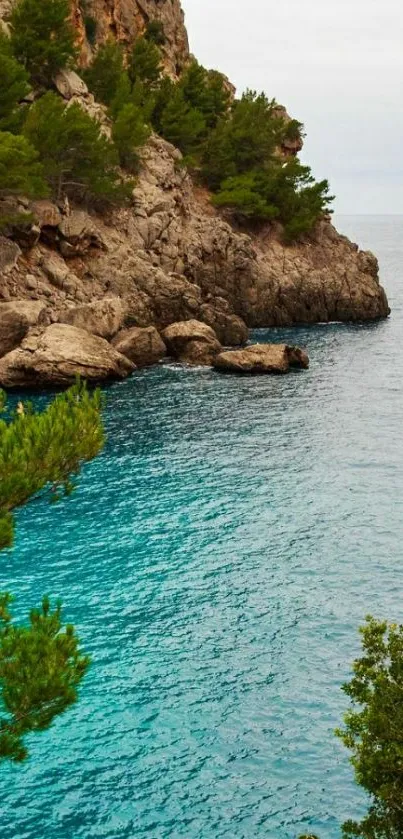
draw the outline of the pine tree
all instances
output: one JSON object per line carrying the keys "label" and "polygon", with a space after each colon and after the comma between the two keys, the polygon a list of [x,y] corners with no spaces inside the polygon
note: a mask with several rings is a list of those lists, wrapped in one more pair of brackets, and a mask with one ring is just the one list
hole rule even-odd
{"label": "pine tree", "polygon": [[144,114],[141,108],[137,107],[134,104],[130,103],[123,107],[119,113],[113,126],[112,134],[115,145],[118,150],[121,164],[123,166],[132,173],[136,173],[138,171],[140,159],[137,150],[145,144],[150,134],[150,128],[144,120]]}
{"label": "pine tree", "polygon": [[363,649],[363,655],[354,662],[352,679],[342,687],[353,704],[345,717],[345,727],[337,733],[352,754],[351,761],[355,771],[357,781],[369,795],[371,800],[368,813],[360,822],[348,821],[343,826],[343,838],[360,837],[364,839],[399,839],[403,834],[403,779],[402,775],[403,755],[403,627],[376,620],[369,616],[365,625],[360,629]]}
{"label": "pine tree", "polygon": [[30,74],[34,83],[48,87],[56,73],[61,69],[65,67],[74,59],[76,54],[74,29],[70,21],[70,8],[68,0],[18,0],[11,13],[12,41],[13,50],[16,57],[24,66]]}
{"label": "pine tree", "polygon": [[201,138],[205,131],[205,122],[203,116],[200,111],[190,106],[186,101],[182,90],[177,86],[168,102],[161,116],[161,132],[164,138],[180,149],[183,153],[187,155],[191,154],[197,150],[200,144]]}
{"label": "pine tree", "polygon": [[143,37],[136,41],[129,57],[128,70],[132,85],[137,81],[145,82],[151,88],[155,87],[160,80],[162,71],[160,50],[153,42]]}
{"label": "pine tree", "polygon": [[0,77],[1,81],[0,90],[0,130],[19,130],[21,122],[22,111],[18,109],[18,105],[30,90],[28,74],[25,69],[14,57],[11,52],[9,40],[0,38]]}
{"label": "pine tree", "polygon": [[66,107],[64,102],[55,94],[49,92],[31,107],[24,129],[25,135],[38,151],[43,164],[46,179],[54,195],[58,197],[67,194],[80,200],[95,201],[123,201],[127,193],[120,183],[117,170],[118,156],[115,147],[103,134],[99,124],[94,120],[76,103]]}
{"label": "pine tree", "polygon": [[90,658],[81,652],[78,639],[72,625],[62,625],[61,603],[57,603],[55,609],[51,609],[49,599],[45,596],[40,609],[31,610],[28,626],[13,623],[9,607],[12,601],[10,593],[0,594],[0,699],[2,710],[0,718],[0,758],[20,762],[27,758],[28,753],[23,737],[33,731],[39,732],[48,729],[55,718],[68,709],[77,699],[79,686],[89,666]]}
{"label": "pine tree", "polygon": [[89,88],[94,95],[96,99],[109,106],[117,95],[118,89],[121,82],[124,71],[124,57],[122,47],[114,41],[110,41],[100,47],[90,67],[83,73],[83,77]]}
{"label": "pine tree", "polygon": [[25,137],[0,131],[0,196],[13,195],[22,195],[39,198],[48,195],[48,190],[44,178],[43,166],[39,161],[38,153]]}
{"label": "pine tree", "polygon": [[[52,721],[76,701],[78,687],[89,665],[89,658],[81,652],[78,639],[72,626],[62,624],[60,602],[52,611],[48,598],[44,598],[40,609],[31,611],[28,624],[14,624],[10,613],[11,595],[3,592],[0,598],[0,758],[21,761],[28,757],[24,739],[26,733],[48,729]],[[70,391],[57,397],[43,413],[36,414],[29,405],[0,421],[0,549],[11,546],[13,535],[12,511],[39,493],[49,491],[54,498],[62,491],[70,493],[73,488],[72,477],[76,476],[84,462],[93,458],[102,448],[104,437],[100,410],[102,401],[98,390],[90,395],[82,384],[76,384]],[[4,413],[6,406],[4,394],[0,393],[0,408]]]}

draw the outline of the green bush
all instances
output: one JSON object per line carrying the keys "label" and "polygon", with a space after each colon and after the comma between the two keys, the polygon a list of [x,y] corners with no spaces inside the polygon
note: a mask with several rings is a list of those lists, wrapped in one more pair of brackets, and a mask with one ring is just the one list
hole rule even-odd
{"label": "green bush", "polygon": [[128,193],[120,181],[117,170],[118,154],[114,146],[103,134],[99,124],[94,120],[76,103],[66,107],[64,102],[55,94],[49,92],[31,107],[24,129],[25,135],[37,150],[44,167],[45,177],[54,195],[59,199],[64,193],[76,199],[91,202],[118,202],[124,200]]}
{"label": "green bush", "polygon": [[0,196],[13,194],[34,197],[44,197],[49,193],[44,177],[43,167],[39,160],[39,155],[37,151],[25,137],[6,132],[0,132]]}
{"label": "green bush", "polygon": [[12,45],[15,56],[26,68],[35,84],[49,87],[55,74],[61,69],[67,66],[76,56],[74,29],[70,21],[70,8],[68,0],[19,0],[11,12],[12,38]]}
{"label": "green bush", "polygon": [[88,41],[91,45],[94,45],[96,41],[97,27],[97,22],[93,17],[89,15],[85,15],[83,20],[85,29],[86,37]]}
{"label": "green bush", "polygon": [[162,22],[157,20],[151,20],[147,25],[144,36],[146,40],[152,42],[158,46],[162,46],[166,43],[166,39],[164,31],[164,27]]}

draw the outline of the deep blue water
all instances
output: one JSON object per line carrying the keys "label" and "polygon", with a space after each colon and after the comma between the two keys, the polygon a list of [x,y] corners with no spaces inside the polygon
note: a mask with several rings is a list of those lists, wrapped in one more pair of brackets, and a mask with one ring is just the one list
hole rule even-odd
{"label": "deep blue water", "polygon": [[102,456],[85,468],[76,495],[57,506],[36,502],[19,513],[16,548],[1,557],[1,586],[14,591],[22,614],[46,592],[63,597],[67,618],[75,623],[94,660],[78,705],[44,734],[30,738],[32,757],[24,767],[0,766],[0,835],[12,839],[125,839],[180,837],[188,839],[293,839],[308,828],[324,839],[338,838],[340,821],[360,814],[363,800],[353,781],[347,753],[332,734],[347,703],[339,688],[358,649],[357,627],[367,613],[402,621],[403,468],[402,411],[403,218],[340,218],[341,229],[378,254],[394,315],[386,322],[365,326],[334,326],[258,332],[259,340],[286,338],[309,347],[311,370],[277,378],[231,378],[208,371],[161,368],[143,372],[107,391],[108,444]]}

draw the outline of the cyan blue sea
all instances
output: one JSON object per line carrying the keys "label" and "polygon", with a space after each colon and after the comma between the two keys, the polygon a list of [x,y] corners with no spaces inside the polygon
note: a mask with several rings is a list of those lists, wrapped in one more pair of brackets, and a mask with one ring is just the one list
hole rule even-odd
{"label": "cyan blue sea", "polygon": [[296,342],[309,348],[311,368],[285,377],[237,378],[202,370],[162,367],[140,373],[106,390],[108,443],[101,457],[85,467],[76,494],[55,506],[40,500],[19,511],[15,549],[1,556],[1,586],[17,594],[16,614],[23,616],[46,592],[63,599],[66,619],[75,623],[94,662],[82,688],[79,703],[47,732],[30,737],[31,758],[24,766],[0,766],[0,836],[5,839],[215,839],[295,839],[302,832],[315,832],[323,839],[338,839],[342,820],[360,815],[366,802],[353,780],[347,752],[332,734],[348,704],[340,688],[359,649],[357,628],[367,613],[403,621],[403,390],[402,316],[403,312],[403,217],[340,217],[340,229],[378,254],[393,313],[388,321],[364,326],[338,325],[256,332],[254,339]]}

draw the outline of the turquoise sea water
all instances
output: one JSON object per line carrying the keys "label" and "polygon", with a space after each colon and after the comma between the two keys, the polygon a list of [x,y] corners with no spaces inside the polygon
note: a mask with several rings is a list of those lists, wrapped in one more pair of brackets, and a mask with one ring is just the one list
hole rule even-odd
{"label": "turquoise sea water", "polygon": [[403,218],[340,218],[342,230],[378,253],[394,315],[386,322],[364,326],[333,326],[257,332],[258,340],[291,340],[309,347],[311,370],[277,378],[231,378],[203,370],[186,371],[172,367],[143,372],[107,391],[108,444],[102,456],[85,469],[76,494],[56,507],[39,501],[19,512],[16,548],[1,558],[1,586],[14,591],[22,614],[46,592],[63,597],[67,618],[75,623],[94,661],[77,706],[43,735],[31,737],[32,759],[22,767],[0,767],[0,836],[9,839],[156,839],[184,837],[188,839],[294,839],[307,828],[325,839],[338,838],[340,821],[360,814],[364,799],[353,783],[347,753],[331,734],[347,704],[339,688],[358,649],[357,626],[368,612],[402,621],[403,467],[402,412]]}

